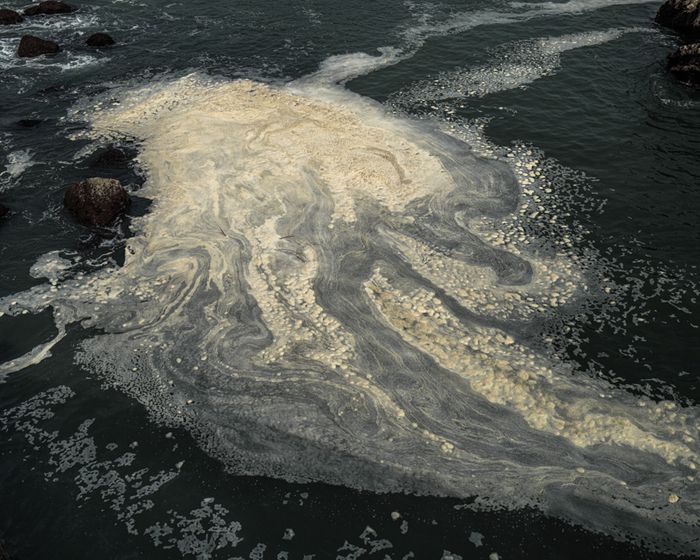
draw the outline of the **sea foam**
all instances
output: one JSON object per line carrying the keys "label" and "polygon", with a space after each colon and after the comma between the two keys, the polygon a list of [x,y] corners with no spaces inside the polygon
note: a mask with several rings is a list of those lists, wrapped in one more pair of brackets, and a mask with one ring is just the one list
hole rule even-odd
{"label": "sea foam", "polygon": [[[474,153],[470,145],[429,125],[387,115],[382,107],[330,83],[327,74],[276,88],[250,81],[217,81],[193,75],[129,91],[82,110],[95,139],[131,138],[141,142],[139,163],[148,176],[142,194],[154,200],[151,213],[135,220],[123,267],[67,279],[65,261],[51,283],[0,301],[0,311],[13,314],[53,307],[60,337],[68,323],[79,321],[104,333],[84,342],[77,361],[142,402],[157,421],[186,425],[206,449],[237,473],[263,474],[295,480],[319,480],[378,491],[397,490],[479,498],[479,506],[536,507],[595,529],[678,552],[693,551],[697,516],[698,412],[672,402],[636,397],[528,344],[521,335],[544,317],[585,298],[587,275],[584,266],[564,250],[549,253],[513,247],[484,230],[483,223],[519,212],[520,187],[510,164]],[[18,360],[34,363],[41,350]],[[44,262],[35,272],[57,268]]]}

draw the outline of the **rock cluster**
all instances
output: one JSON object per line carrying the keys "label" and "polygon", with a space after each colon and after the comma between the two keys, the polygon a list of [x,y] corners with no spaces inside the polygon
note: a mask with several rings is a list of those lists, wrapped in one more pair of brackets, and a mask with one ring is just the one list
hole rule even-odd
{"label": "rock cluster", "polygon": [[[59,0],[45,0],[23,9],[23,15],[13,10],[0,7],[0,25],[10,25],[22,23],[25,16],[31,17],[36,16],[47,16],[72,13],[76,8]],[[60,48],[58,44],[52,41],[30,35],[24,35],[21,40],[17,53],[17,57],[34,57],[58,52]],[[114,45],[116,41],[109,35],[99,31],[87,38],[86,42],[88,46],[99,48]]]}
{"label": "rock cluster", "polygon": [[[129,206],[130,201],[128,193],[117,180],[95,177],[72,185],[65,191],[64,204],[76,217],[82,223],[93,226],[105,226],[109,224]],[[47,16],[72,13],[76,8],[59,0],[45,0],[23,9],[23,15],[11,9],[0,8],[0,25],[9,25],[23,23],[24,17]],[[17,53],[17,57],[26,58],[58,53],[61,49],[56,42],[31,35],[25,35],[21,37]],[[126,166],[131,158],[127,151],[111,146],[99,156],[97,166],[120,167]],[[106,33],[98,32],[89,36],[85,42],[89,46],[98,48],[115,45],[114,39]],[[18,120],[18,126],[35,126],[41,122],[34,119]],[[9,209],[0,203],[0,219],[9,213]]]}

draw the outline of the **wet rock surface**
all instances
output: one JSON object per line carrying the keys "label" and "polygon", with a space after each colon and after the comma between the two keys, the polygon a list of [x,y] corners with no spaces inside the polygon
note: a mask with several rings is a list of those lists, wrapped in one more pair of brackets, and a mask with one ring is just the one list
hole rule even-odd
{"label": "wet rock surface", "polygon": [[71,13],[76,10],[74,7],[58,0],[46,0],[44,1],[24,9],[24,15],[30,16],[41,15],[50,15]]}
{"label": "wet rock surface", "polygon": [[41,125],[43,121],[40,119],[28,118],[26,119],[21,119],[16,122],[16,125],[23,128],[33,128]]}
{"label": "wet rock surface", "polygon": [[700,36],[700,0],[666,0],[659,9],[655,19],[657,23],[683,33]]}
{"label": "wet rock surface", "polygon": [[52,41],[43,39],[32,35],[24,35],[21,40],[18,48],[17,57],[30,58],[48,54],[56,54],[60,49],[58,44]]}
{"label": "wet rock surface", "polygon": [[114,45],[115,43],[114,39],[109,35],[105,33],[99,32],[92,35],[86,40],[86,45],[94,47],[104,47]]}
{"label": "wet rock surface", "polygon": [[136,151],[132,149],[111,145],[98,152],[91,165],[94,167],[115,168],[122,169],[127,168],[136,155]]}
{"label": "wet rock surface", "polygon": [[67,209],[83,224],[95,226],[107,226],[129,207],[130,200],[127,192],[117,180],[104,178],[94,177],[72,185],[67,190],[64,197],[64,203]]}
{"label": "wet rock surface", "polygon": [[19,13],[13,10],[7,9],[0,9],[0,25],[9,25],[14,24],[21,23],[24,19]]}
{"label": "wet rock surface", "polygon": [[687,84],[700,88],[700,43],[692,43],[680,47],[668,57],[668,69],[679,80]]}

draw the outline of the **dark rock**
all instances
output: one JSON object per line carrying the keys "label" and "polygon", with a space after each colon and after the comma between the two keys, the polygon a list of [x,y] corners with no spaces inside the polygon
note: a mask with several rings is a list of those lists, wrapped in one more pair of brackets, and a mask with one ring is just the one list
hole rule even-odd
{"label": "dark rock", "polygon": [[700,35],[700,0],[666,0],[659,9],[655,19],[657,23],[683,33],[691,35]]}
{"label": "dark rock", "polygon": [[92,35],[86,40],[86,45],[94,47],[101,47],[110,46],[116,44],[112,37],[105,33],[98,32]]}
{"label": "dark rock", "polygon": [[0,218],[4,217],[9,211],[9,209],[5,206],[2,204],[0,204]]}
{"label": "dark rock", "polygon": [[46,40],[30,35],[24,35],[21,40],[17,53],[17,57],[34,57],[46,54],[55,54],[60,50],[58,44],[52,41]]}
{"label": "dark rock", "polygon": [[20,119],[15,123],[19,126],[25,128],[32,128],[40,125],[43,121],[40,119]]}
{"label": "dark rock", "polygon": [[668,69],[676,78],[683,82],[700,88],[700,43],[694,43],[681,46],[668,57]]}
{"label": "dark rock", "polygon": [[21,23],[24,19],[19,13],[13,10],[7,9],[0,9],[0,25],[9,25],[14,24]]}
{"label": "dark rock", "polygon": [[117,180],[102,178],[90,178],[84,181],[74,184],[67,189],[64,198],[64,204],[76,217],[81,223],[97,226],[105,226],[111,223],[117,216],[125,211],[130,202],[129,195]]}
{"label": "dark rock", "polygon": [[120,168],[126,168],[134,157],[135,157],[136,153],[135,151],[119,147],[110,146],[98,152],[98,153],[92,165],[97,167]]}
{"label": "dark rock", "polygon": [[41,15],[49,15],[70,13],[76,10],[75,8],[58,0],[46,0],[44,1],[24,9],[24,15],[30,16]]}

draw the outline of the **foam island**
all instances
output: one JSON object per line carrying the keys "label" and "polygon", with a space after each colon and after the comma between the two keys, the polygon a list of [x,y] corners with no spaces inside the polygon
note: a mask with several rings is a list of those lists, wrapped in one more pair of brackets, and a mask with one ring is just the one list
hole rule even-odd
{"label": "foam island", "polygon": [[84,343],[77,360],[141,401],[157,421],[187,425],[205,448],[237,473],[279,476],[294,480],[319,480],[378,491],[397,490],[479,498],[481,506],[514,507],[533,506],[596,529],[670,550],[690,551],[700,500],[695,472],[699,458],[697,409],[635,396],[525,345],[516,334],[542,314],[576,302],[587,275],[567,254],[549,255],[514,251],[469,228],[470,221],[517,211],[519,183],[507,163],[475,155],[468,145],[429,126],[390,116],[379,106],[339,88],[307,81],[277,88],[250,81],[216,81],[196,75],[123,92],[115,103],[105,100],[81,110],[90,121],[94,138],[131,137],[141,142],[139,163],[148,177],[141,194],[153,199],[152,212],[136,220],[123,267],[52,282],[0,302],[0,310],[10,314],[53,306],[59,331],[76,319],[103,332]]}

